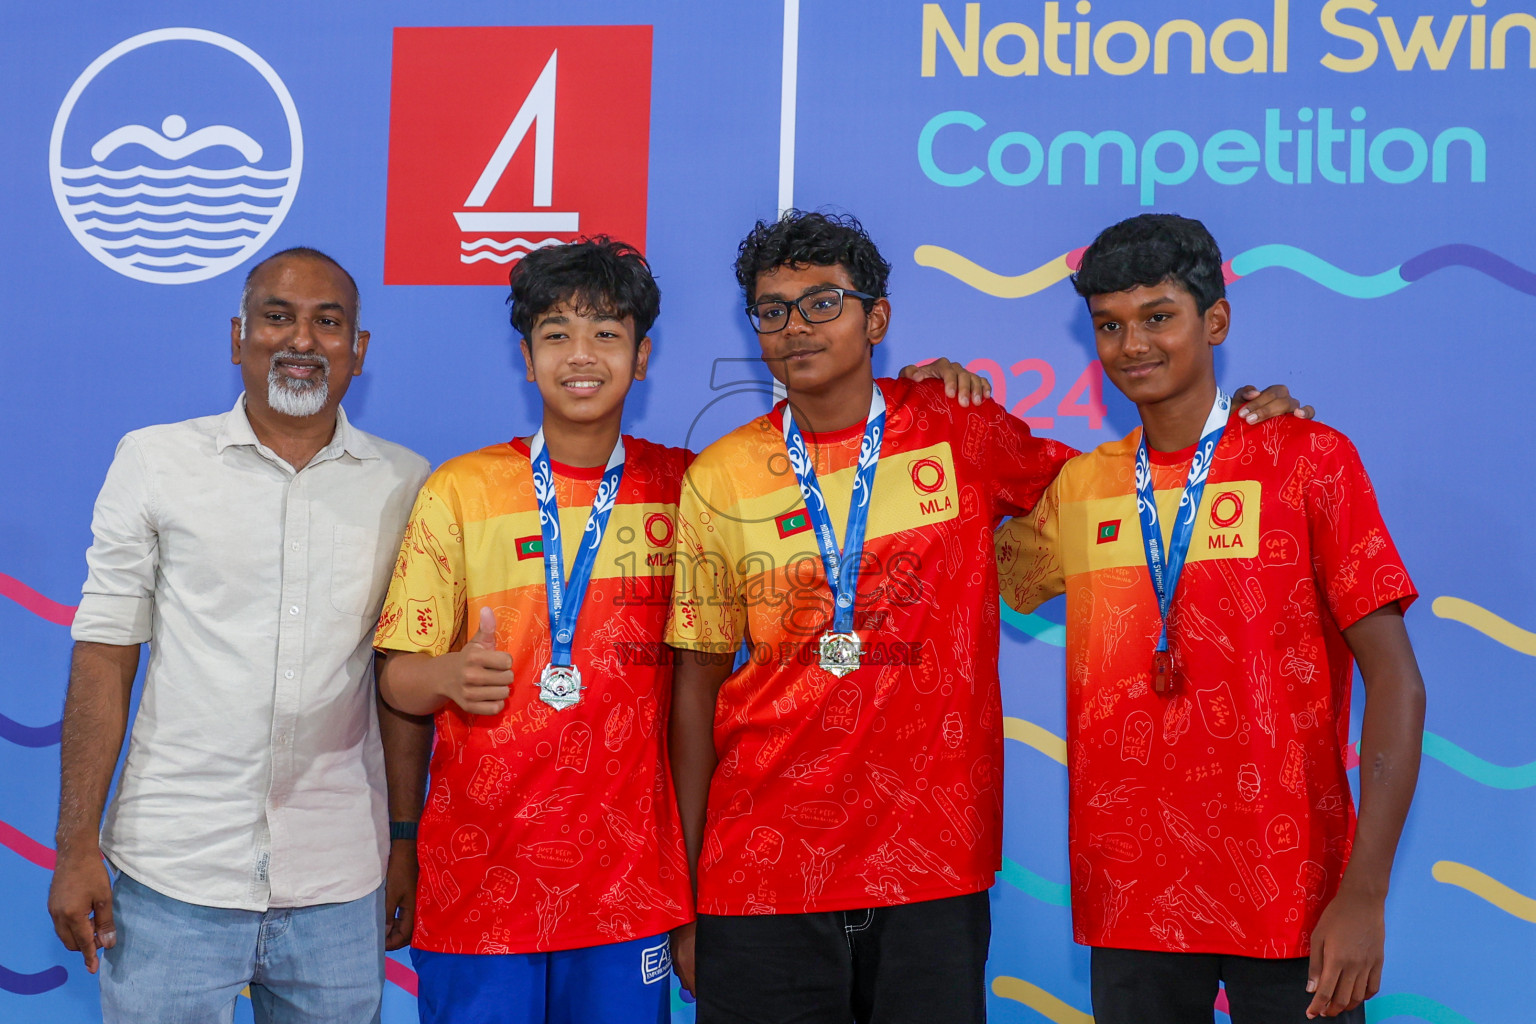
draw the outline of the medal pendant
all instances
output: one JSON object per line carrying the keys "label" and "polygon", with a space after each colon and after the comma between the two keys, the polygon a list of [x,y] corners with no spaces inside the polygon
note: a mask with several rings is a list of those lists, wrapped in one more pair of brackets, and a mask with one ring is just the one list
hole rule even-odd
{"label": "medal pendant", "polygon": [[1169,654],[1165,651],[1155,651],[1152,666],[1152,689],[1159,694],[1164,694],[1170,692],[1173,686],[1173,676]]}
{"label": "medal pendant", "polygon": [[843,633],[829,632],[822,635],[819,641],[819,661],[821,668],[839,678],[844,677],[860,667],[861,659],[861,643],[857,635],[851,632]]}
{"label": "medal pendant", "polygon": [[579,670],[573,666],[564,666],[549,664],[543,669],[540,680],[540,698],[544,703],[558,711],[573,706],[581,700],[581,678]]}

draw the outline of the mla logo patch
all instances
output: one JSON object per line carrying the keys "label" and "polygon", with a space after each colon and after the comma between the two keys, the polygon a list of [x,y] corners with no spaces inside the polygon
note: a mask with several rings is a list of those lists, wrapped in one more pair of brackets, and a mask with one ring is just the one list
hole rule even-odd
{"label": "mla logo patch", "polygon": [[385,284],[507,284],[508,265],[534,249],[602,232],[644,250],[649,136],[652,30],[650,26],[584,26],[395,28],[389,152]]}
{"label": "mla logo patch", "polygon": [[213,31],[166,27],[124,39],[95,59],[72,84],[54,120],[48,155],[54,198],[67,228],[91,256],[121,275],[150,284],[181,284],[211,279],[244,263],[278,231],[295,197],[303,165],[302,129],[294,102],[281,78],[263,58],[241,42]]}
{"label": "mla logo patch", "polygon": [[1234,490],[1227,490],[1218,494],[1211,503],[1209,513],[1210,526],[1215,529],[1227,529],[1239,526],[1243,523],[1244,504],[1242,494]]}
{"label": "mla logo patch", "polygon": [[811,526],[806,509],[801,509],[785,513],[775,518],[775,524],[781,539],[810,530]]}
{"label": "mla logo patch", "polygon": [[674,536],[674,528],[671,518],[663,513],[654,513],[647,516],[644,522],[644,532],[650,544],[657,547],[670,547]]}
{"label": "mla logo patch", "polygon": [[946,482],[946,474],[942,462],[935,458],[925,458],[911,462],[909,469],[912,484],[919,493],[932,494],[942,489]]}
{"label": "mla logo patch", "polygon": [[1099,522],[1096,537],[1096,543],[1101,544],[1117,541],[1121,523],[1121,519]]}

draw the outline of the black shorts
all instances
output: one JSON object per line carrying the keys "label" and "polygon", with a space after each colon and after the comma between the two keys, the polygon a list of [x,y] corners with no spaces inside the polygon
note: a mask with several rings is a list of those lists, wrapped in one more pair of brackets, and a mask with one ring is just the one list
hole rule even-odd
{"label": "black shorts", "polygon": [[696,942],[697,1022],[710,1024],[982,1024],[986,1015],[985,969],[991,929],[988,892],[915,903],[852,911],[754,916],[699,915]]}
{"label": "black shorts", "polygon": [[[1098,1024],[1210,1024],[1219,983],[1225,985],[1233,1024],[1311,1024],[1305,1013],[1313,998],[1306,990],[1309,958],[1265,959],[1240,956],[1132,950],[1093,947],[1091,953],[1091,982],[1094,1021]],[[1317,1018],[1321,1023],[1366,1024],[1364,1006],[1331,1018]]]}

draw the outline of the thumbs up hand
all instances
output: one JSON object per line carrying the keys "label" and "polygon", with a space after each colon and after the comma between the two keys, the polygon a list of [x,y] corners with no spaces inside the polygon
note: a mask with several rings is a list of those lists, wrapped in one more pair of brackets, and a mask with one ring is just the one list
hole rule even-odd
{"label": "thumbs up hand", "polygon": [[441,693],[469,714],[497,715],[505,705],[513,679],[511,654],[497,648],[495,614],[488,608],[481,608],[479,615],[478,630],[458,653],[445,658],[447,671],[442,680]]}

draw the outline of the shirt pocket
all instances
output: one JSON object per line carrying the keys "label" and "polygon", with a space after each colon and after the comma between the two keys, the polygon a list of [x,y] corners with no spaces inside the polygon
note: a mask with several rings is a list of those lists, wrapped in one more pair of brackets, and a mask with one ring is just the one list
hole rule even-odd
{"label": "shirt pocket", "polygon": [[335,610],[347,615],[365,616],[370,613],[375,589],[374,570],[378,545],[378,532],[361,526],[342,524],[334,526],[331,571],[331,602]]}

